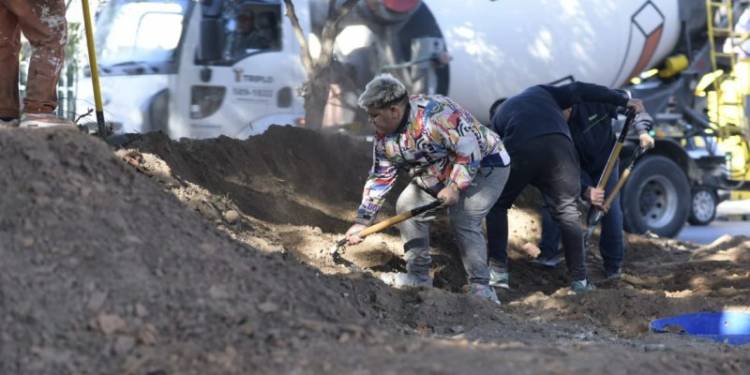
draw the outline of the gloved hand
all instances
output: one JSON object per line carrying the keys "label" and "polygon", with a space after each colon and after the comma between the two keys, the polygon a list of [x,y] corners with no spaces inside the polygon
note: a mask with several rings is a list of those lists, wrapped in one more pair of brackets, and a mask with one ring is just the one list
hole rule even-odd
{"label": "gloved hand", "polygon": [[363,241],[363,238],[359,236],[359,233],[368,227],[362,224],[353,224],[347,231],[345,235],[348,244],[353,245],[357,244]]}

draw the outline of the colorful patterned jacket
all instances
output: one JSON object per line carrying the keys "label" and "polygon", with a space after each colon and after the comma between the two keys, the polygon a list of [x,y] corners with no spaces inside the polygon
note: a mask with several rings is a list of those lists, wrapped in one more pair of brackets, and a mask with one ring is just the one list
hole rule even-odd
{"label": "colorful patterned jacket", "polygon": [[415,183],[437,194],[439,189],[450,184],[456,184],[459,190],[464,190],[470,185],[479,168],[487,166],[508,166],[511,160],[499,136],[450,99],[442,96],[423,96],[419,95],[410,97],[408,109],[409,113],[394,133],[376,135],[373,150],[373,164],[364,188],[362,202],[357,211],[357,223],[368,225],[372,223],[384,200],[385,196],[394,184],[399,168],[407,168]]}

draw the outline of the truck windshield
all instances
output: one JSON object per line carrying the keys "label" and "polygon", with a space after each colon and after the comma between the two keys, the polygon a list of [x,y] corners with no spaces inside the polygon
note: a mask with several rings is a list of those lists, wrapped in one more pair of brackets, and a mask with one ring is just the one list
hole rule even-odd
{"label": "truck windshield", "polygon": [[251,54],[266,50],[277,50],[281,47],[280,5],[255,1],[245,1],[243,2],[226,2],[223,14],[225,43],[222,57],[225,63],[233,63]]}
{"label": "truck windshield", "polygon": [[97,18],[95,39],[101,71],[106,74],[137,74],[162,72],[170,67],[176,58],[175,52],[178,46],[182,32],[183,20],[191,0],[162,0],[150,1],[128,0],[111,0],[104,5]]}

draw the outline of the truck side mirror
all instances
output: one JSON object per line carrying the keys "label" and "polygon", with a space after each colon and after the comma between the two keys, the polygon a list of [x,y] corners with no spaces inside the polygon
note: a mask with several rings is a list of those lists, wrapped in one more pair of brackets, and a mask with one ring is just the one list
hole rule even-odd
{"label": "truck side mirror", "polygon": [[201,5],[202,17],[200,27],[200,42],[198,50],[198,60],[203,62],[220,60],[222,56],[223,46],[223,27],[221,15],[223,0],[202,0]]}

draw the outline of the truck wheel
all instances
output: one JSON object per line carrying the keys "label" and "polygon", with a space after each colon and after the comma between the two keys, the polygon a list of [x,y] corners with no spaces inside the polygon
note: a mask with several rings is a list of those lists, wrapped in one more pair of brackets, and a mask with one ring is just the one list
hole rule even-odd
{"label": "truck wheel", "polygon": [[626,230],[633,233],[643,233],[649,231],[662,237],[672,237],[679,233],[686,221],[690,212],[691,191],[687,177],[681,168],[673,161],[663,156],[649,156],[638,162],[634,168],[624,188],[622,199],[623,217]]}
{"label": "truck wheel", "polygon": [[710,224],[715,219],[717,210],[718,200],[717,194],[713,189],[702,186],[693,189],[692,196],[691,209],[688,221],[690,224],[698,226],[704,226]]}

